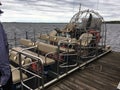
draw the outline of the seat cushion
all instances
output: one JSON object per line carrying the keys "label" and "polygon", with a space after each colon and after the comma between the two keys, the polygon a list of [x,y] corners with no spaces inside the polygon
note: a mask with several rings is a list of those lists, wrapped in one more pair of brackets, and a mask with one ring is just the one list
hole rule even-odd
{"label": "seat cushion", "polygon": [[[51,59],[47,57],[45,58],[44,56],[40,55],[39,56],[43,61],[45,66],[46,65],[49,65],[55,63],[55,60]],[[39,55],[38,54],[29,50],[25,50],[22,52],[25,52],[29,54],[36,55],[34,56],[38,56]],[[29,63],[29,59],[31,60],[30,63],[32,60],[32,59],[26,57],[27,56],[22,55],[23,58],[25,57],[25,61],[24,58],[23,60],[27,63]],[[23,49],[22,47],[15,47],[14,50],[19,51]],[[12,55],[10,59],[15,59],[14,58],[15,53],[14,55],[13,53],[13,57]],[[14,61],[15,60],[13,60],[13,61]],[[18,62],[18,61],[17,60],[17,62]]]}
{"label": "seat cushion", "polygon": [[[12,76],[13,82],[13,83],[17,83],[20,82],[20,72],[17,68],[16,70],[15,67],[11,65]],[[22,73],[23,80],[28,78],[26,74]]]}
{"label": "seat cushion", "polygon": [[58,48],[59,47],[55,46],[41,42],[36,42],[36,43],[38,50],[39,50],[46,53],[55,52],[59,51],[58,50]]}
{"label": "seat cushion", "polygon": [[21,44],[28,47],[34,46],[34,44],[31,40],[25,39],[21,38],[23,39],[20,39],[19,43],[20,41],[20,45]]}
{"label": "seat cushion", "polygon": [[[11,51],[9,57],[9,59],[13,62],[17,64],[19,64],[19,57],[18,52],[14,51]],[[22,55],[21,56],[21,64],[23,65],[28,64],[32,61],[31,60],[30,58],[26,58],[26,56]],[[22,50],[22,47],[21,49],[19,48],[12,48],[18,51]]]}
{"label": "seat cushion", "polygon": [[79,40],[81,41],[81,45],[84,46],[88,46],[92,40],[93,36],[93,35],[88,33],[84,33],[80,36]]}

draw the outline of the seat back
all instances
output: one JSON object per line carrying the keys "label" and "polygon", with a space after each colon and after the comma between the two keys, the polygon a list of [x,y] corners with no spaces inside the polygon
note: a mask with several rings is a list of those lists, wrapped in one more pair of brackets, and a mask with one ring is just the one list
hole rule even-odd
{"label": "seat back", "polygon": [[[14,84],[21,82],[20,81],[20,71],[14,67],[15,66],[10,65],[12,73],[12,79]],[[22,73],[22,76],[23,80],[27,79],[28,77],[26,74]]]}
{"label": "seat back", "polygon": [[80,44],[83,46],[88,46],[92,40],[93,36],[92,34],[88,33],[83,33],[79,38]]}
{"label": "seat back", "polygon": [[19,39],[21,40],[19,41],[21,45],[23,45],[29,47],[34,46],[34,43],[30,40],[22,38],[23,39]]}
{"label": "seat back", "polygon": [[56,36],[57,35],[57,31],[54,30],[50,32],[49,35],[50,36]]}
{"label": "seat back", "polygon": [[57,52],[58,48],[59,47],[55,46],[41,42],[37,42],[35,43],[37,46],[38,50],[39,50],[46,53],[53,52]]}
{"label": "seat back", "polygon": [[44,40],[49,40],[49,35],[45,34],[40,34],[38,37],[39,39]]}
{"label": "seat back", "polygon": [[[11,61],[19,65],[19,55],[17,51],[19,51],[22,50],[22,48],[19,48],[19,47],[15,48],[16,51],[12,51],[10,52],[9,58]],[[21,55],[21,63],[23,65],[31,63],[31,59],[30,58],[26,58],[26,56],[23,55]],[[14,48],[13,48],[14,49]]]}
{"label": "seat back", "polygon": [[57,43],[62,40],[67,40],[65,39],[70,40],[72,39],[70,38],[69,38],[58,36],[50,36],[46,34],[40,34],[42,35],[38,36],[39,39],[44,40],[55,42]]}

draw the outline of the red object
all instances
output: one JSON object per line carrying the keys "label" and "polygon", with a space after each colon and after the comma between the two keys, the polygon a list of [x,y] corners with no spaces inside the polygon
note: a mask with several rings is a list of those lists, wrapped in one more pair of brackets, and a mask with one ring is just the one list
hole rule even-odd
{"label": "red object", "polygon": [[96,37],[96,43],[99,43],[100,41],[101,35],[100,37],[100,32],[97,31],[93,29],[92,29],[88,31],[89,33]]}
{"label": "red object", "polygon": [[39,72],[37,71],[41,72],[42,71],[42,67],[39,67],[38,69],[37,63],[33,63],[31,66],[31,69],[35,72]]}
{"label": "red object", "polygon": [[36,63],[33,63],[31,66],[31,67],[33,71],[37,71],[37,67]]}

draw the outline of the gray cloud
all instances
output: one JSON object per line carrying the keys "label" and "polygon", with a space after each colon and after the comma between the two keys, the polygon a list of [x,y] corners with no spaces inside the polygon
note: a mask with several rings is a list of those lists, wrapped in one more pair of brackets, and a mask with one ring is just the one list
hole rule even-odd
{"label": "gray cloud", "polygon": [[[59,20],[59,16],[62,15],[64,15],[60,17],[66,17],[66,19],[65,21],[67,21],[69,17],[69,20],[71,15],[72,17],[73,13],[73,9],[75,13],[77,11],[78,11],[79,4],[81,3],[82,5],[82,9],[93,9],[97,10],[104,16],[106,20],[111,20],[116,18],[117,19],[119,18],[120,20],[120,9],[119,11],[120,5],[119,6],[120,1],[118,0],[106,0],[108,1],[102,0],[1,0],[2,4],[3,2],[2,8],[5,12],[5,14],[3,18],[10,17],[10,16],[6,14],[10,14],[11,12],[15,14],[17,16],[13,16],[13,18],[15,17],[19,17],[25,15],[25,18],[28,14],[30,17],[30,15],[32,16],[33,14],[33,18],[35,18],[34,15],[37,16],[41,15],[42,16],[46,15],[55,17],[56,20],[57,16]],[[12,19],[12,16],[11,17]]]}

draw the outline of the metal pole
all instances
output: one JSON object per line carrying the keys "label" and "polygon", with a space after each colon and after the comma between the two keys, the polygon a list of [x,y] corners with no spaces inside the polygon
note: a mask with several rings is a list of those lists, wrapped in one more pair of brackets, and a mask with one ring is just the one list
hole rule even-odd
{"label": "metal pole", "polygon": [[28,32],[26,30],[26,39],[28,39]]}
{"label": "metal pole", "polygon": [[19,55],[19,60],[20,72],[20,76],[21,86],[21,90],[23,90],[23,84],[22,86],[23,80],[22,74],[22,70],[21,57],[21,53],[17,54]]}
{"label": "metal pole", "polygon": [[17,43],[15,42],[17,41],[16,38],[16,32],[14,32],[14,45],[15,47]]}
{"label": "metal pole", "polygon": [[34,36],[33,34],[34,38],[33,37],[34,41],[35,43],[35,30],[33,30],[33,32]]}

